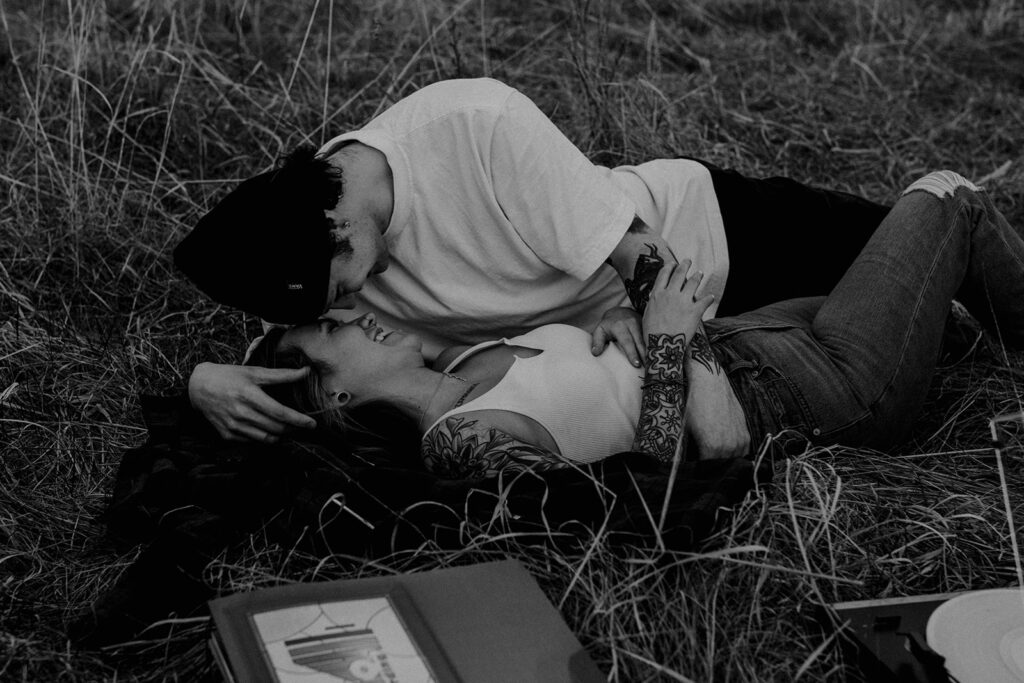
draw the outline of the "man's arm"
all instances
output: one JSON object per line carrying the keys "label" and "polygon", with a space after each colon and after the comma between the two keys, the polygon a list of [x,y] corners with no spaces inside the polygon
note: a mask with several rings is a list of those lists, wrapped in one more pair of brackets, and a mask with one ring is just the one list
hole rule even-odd
{"label": "man's arm", "polygon": [[641,328],[640,319],[646,307],[651,288],[658,274],[666,264],[670,267],[676,264],[676,259],[667,243],[660,235],[649,228],[638,216],[634,216],[632,223],[607,260],[616,271],[622,281],[633,308],[615,308],[605,312],[603,317],[593,332],[592,351],[593,355],[600,355],[611,341],[615,342],[634,366],[640,367],[646,356],[645,337]]}
{"label": "man's arm", "polygon": [[707,337],[704,326],[699,324],[687,351],[687,367],[689,379],[688,392],[689,398],[686,415],[686,428],[696,443],[700,458],[707,459],[745,456],[749,450],[750,438],[744,413]]}
{"label": "man's arm", "polygon": [[670,266],[677,264],[677,259],[668,244],[661,235],[654,231],[638,216],[634,216],[633,221],[609,257],[608,262],[615,269],[623,283],[633,307],[641,316],[644,312],[653,284],[659,272],[666,264]]}
{"label": "man's arm", "polygon": [[200,363],[194,370],[189,380],[188,393],[192,406],[200,411],[222,437],[229,440],[251,440],[273,442],[289,428],[315,428],[316,422],[313,418],[280,404],[265,393],[262,386],[300,380],[308,374],[310,368],[290,369],[271,369],[249,366],[241,366]]}

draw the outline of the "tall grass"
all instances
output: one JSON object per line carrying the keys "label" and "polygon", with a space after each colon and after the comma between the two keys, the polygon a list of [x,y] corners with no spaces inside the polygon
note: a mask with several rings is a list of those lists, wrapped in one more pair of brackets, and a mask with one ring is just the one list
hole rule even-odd
{"label": "tall grass", "polygon": [[[0,0],[0,604],[0,680],[192,680],[212,676],[201,622],[176,623],[172,634],[107,653],[68,649],[63,624],[109,586],[131,560],[108,549],[95,519],[122,451],[144,439],[137,395],[180,391],[199,360],[236,361],[257,321],[213,304],[181,280],[170,264],[170,249],[235,181],[264,169],[299,141],[316,143],[363,123],[393,102],[438,78],[499,77],[531,96],[584,152],[602,164],[618,164],[686,154],[759,175],[786,175],[887,201],[922,172],[946,166],[984,183],[1012,222],[1024,226],[1024,12],[1014,0],[739,0],[518,2],[495,0],[204,0]],[[528,565],[611,680],[840,680],[848,675],[832,637],[811,627],[816,606],[835,600],[1011,585],[1016,574],[985,420],[995,413],[1019,410],[1021,359],[987,338],[941,371],[913,444],[897,454],[820,448],[779,464],[775,481],[740,504],[701,553],[652,558],[614,554],[600,535],[582,539],[579,553],[556,552],[479,532],[464,551],[389,560],[369,566],[337,557],[313,558],[253,538],[209,567],[206,576],[220,591],[516,555]],[[1019,513],[1023,480],[1016,436],[1008,453],[1010,505]]]}

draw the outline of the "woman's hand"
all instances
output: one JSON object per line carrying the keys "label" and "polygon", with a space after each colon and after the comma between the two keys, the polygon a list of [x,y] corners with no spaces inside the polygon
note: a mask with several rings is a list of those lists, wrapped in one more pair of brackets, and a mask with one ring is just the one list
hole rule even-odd
{"label": "woman's hand", "polygon": [[271,369],[256,367],[201,363],[195,368],[189,381],[188,390],[190,401],[204,416],[224,439],[272,442],[290,427],[311,428],[317,426],[314,419],[277,402],[260,389],[262,385],[286,383],[299,380],[309,372],[309,368],[291,369]]}
{"label": "woman's hand", "polygon": [[643,319],[643,330],[646,335],[676,335],[683,334],[688,342],[692,340],[706,310],[714,300],[714,295],[707,295],[697,298],[696,291],[703,277],[703,272],[698,272],[689,278],[685,277],[691,262],[685,259],[677,265],[664,268],[660,271],[654,283]]}

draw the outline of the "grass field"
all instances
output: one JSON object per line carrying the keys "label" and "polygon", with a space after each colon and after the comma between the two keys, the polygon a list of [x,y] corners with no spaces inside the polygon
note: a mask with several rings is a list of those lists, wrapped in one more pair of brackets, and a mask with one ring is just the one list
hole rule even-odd
{"label": "grass field", "polygon": [[[1017,0],[546,0],[295,0],[0,0],[0,558],[0,681],[200,680],[212,676],[201,620],[177,624],[171,635],[100,653],[68,648],[63,627],[134,559],[111,552],[97,520],[122,451],[144,440],[138,395],[179,392],[199,360],[236,361],[258,321],[214,305],[180,279],[169,260],[170,249],[234,182],[268,167],[288,148],[357,127],[396,100],[439,78],[493,76],[526,92],[594,161],[610,165],[687,154],[757,175],[785,175],[887,201],[925,171],[948,167],[984,184],[1011,221],[1024,226],[1024,10]],[[701,553],[675,555],[653,565],[612,553],[598,536],[575,555],[478,538],[464,552],[422,554],[415,567],[441,566],[514,554],[531,568],[611,681],[842,681],[849,675],[831,638],[809,628],[815,606],[831,601],[1012,585],[1017,577],[1000,482],[986,429],[989,416],[1019,410],[1024,358],[986,337],[940,372],[913,442],[896,454],[823,448],[778,464],[774,483],[746,499]],[[338,558],[313,558],[255,540],[227,552],[206,574],[219,591],[401,568],[406,558],[364,569]],[[1007,462],[1008,501],[1019,516],[1024,503],[1024,475],[1016,436]]]}

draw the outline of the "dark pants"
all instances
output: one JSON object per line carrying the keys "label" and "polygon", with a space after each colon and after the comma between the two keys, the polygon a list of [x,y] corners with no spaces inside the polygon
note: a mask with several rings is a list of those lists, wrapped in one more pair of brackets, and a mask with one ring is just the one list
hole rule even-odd
{"label": "dark pants", "polygon": [[920,411],[933,376],[951,300],[956,297],[991,331],[1010,347],[1024,347],[1024,232],[1012,228],[984,194],[955,174],[940,171],[917,182],[902,196],[828,297],[811,297],[779,302],[742,315],[708,321],[708,330],[744,409],[755,446],[768,434],[796,433],[820,445],[836,443],[884,449],[904,439]]}
{"label": "dark pants", "polygon": [[847,193],[813,188],[790,179],[777,177],[761,179],[747,178],[734,171],[724,170],[700,159],[694,159],[709,169],[723,218],[730,258],[729,275],[717,316],[728,316],[787,299],[828,294],[853,262],[890,208]]}

